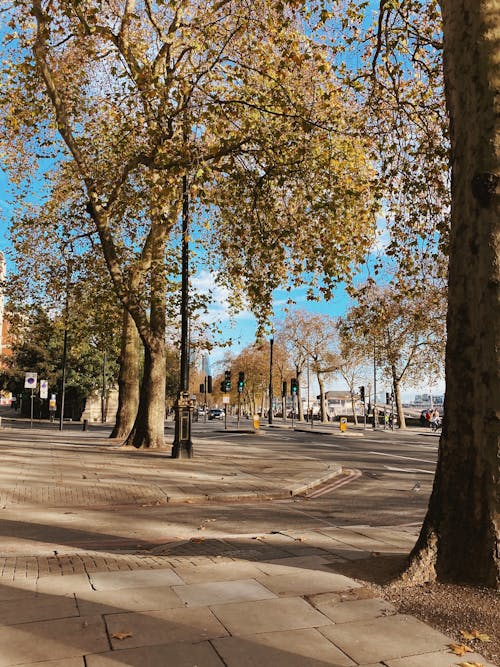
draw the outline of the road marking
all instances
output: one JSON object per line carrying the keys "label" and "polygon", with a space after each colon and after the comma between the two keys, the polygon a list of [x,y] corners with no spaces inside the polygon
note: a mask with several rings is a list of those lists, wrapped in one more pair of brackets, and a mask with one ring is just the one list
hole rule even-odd
{"label": "road marking", "polygon": [[434,472],[420,469],[412,468],[405,468],[405,469],[394,467],[384,465],[384,468],[390,471],[394,471],[408,473],[420,473],[434,475]]}
{"label": "road marking", "polygon": [[398,459],[408,460],[420,462],[428,463],[432,465],[435,465],[435,461],[431,461],[423,459],[415,458],[411,457],[407,457],[399,455],[392,454],[373,451],[369,452],[368,453],[381,456],[385,456]]}
{"label": "road marking", "polygon": [[316,491],[314,491],[307,495],[308,498],[316,498],[326,494],[343,486],[353,481],[362,475],[361,471],[356,469],[357,470],[351,470],[348,475],[344,476],[328,485],[322,487]]}

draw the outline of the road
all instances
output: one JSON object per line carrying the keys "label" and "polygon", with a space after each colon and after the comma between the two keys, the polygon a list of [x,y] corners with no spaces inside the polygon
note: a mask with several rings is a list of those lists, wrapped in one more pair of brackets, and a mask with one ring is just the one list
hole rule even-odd
{"label": "road", "polygon": [[[117,532],[124,541],[141,539],[145,546],[171,540],[182,541],[203,536],[207,549],[213,548],[216,553],[222,548],[218,540],[224,540],[240,550],[254,537],[304,533],[337,526],[355,525],[417,527],[423,519],[431,491],[439,438],[429,430],[417,429],[400,432],[351,429],[346,437],[333,427],[326,433],[316,423],[311,431],[306,425],[299,430],[264,427],[258,435],[250,431],[236,433],[236,422],[229,421],[227,432],[222,421],[193,423],[193,434],[195,457],[213,442],[227,443],[228,453],[249,451],[249,455],[260,455],[264,461],[296,454],[339,464],[350,473],[341,478],[342,484],[326,487],[315,497],[266,502],[217,504],[213,503],[154,506],[126,505],[101,511],[83,507],[66,512],[44,510],[43,521],[65,530],[88,531],[90,535],[102,524],[101,535],[106,533],[104,526],[112,513],[117,523]],[[25,422],[24,428],[9,429],[12,440],[38,442],[37,423],[28,439]],[[85,447],[84,433],[80,440],[75,432],[83,427],[72,424],[65,427],[77,447]],[[105,437],[109,434],[109,427],[92,424],[90,430]],[[166,439],[173,438],[173,423],[166,424]],[[20,535],[28,536],[25,530],[33,531],[29,526],[20,528]],[[2,515],[7,520],[8,514],[4,511]],[[54,533],[54,544],[59,542]]]}
{"label": "road", "polygon": [[332,429],[332,434],[319,433],[319,427],[310,431],[305,427],[299,431],[288,429],[263,429],[260,435],[231,432],[237,425],[230,421],[226,432],[222,423],[207,422],[192,425],[195,450],[203,448],[203,442],[226,440],[228,444],[238,443],[242,449],[250,444],[257,445],[271,457],[296,453],[339,463],[345,469],[361,471],[359,477],[351,476],[352,481],[312,499],[276,501],[263,503],[227,505],[206,505],[201,508],[190,506],[177,507],[175,513],[177,526],[182,528],[182,532],[191,536],[199,534],[200,514],[209,527],[212,537],[234,537],[241,534],[268,533],[271,529],[279,531],[313,529],[329,526],[364,524],[379,526],[419,525],[424,517],[432,485],[437,456],[438,436],[424,429],[413,429],[406,432],[376,431],[369,430],[345,437]]}

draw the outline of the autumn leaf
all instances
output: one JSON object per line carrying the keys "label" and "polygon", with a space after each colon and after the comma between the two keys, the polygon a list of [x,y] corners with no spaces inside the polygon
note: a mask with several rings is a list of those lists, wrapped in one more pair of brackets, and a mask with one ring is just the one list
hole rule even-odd
{"label": "autumn leaf", "polygon": [[461,656],[468,652],[473,652],[473,650],[463,644],[459,645],[455,644],[450,644],[449,646],[453,653],[457,655]]}
{"label": "autumn leaf", "polygon": [[458,664],[459,666],[460,667],[484,667],[484,664],[482,663],[472,662],[474,663],[468,662],[463,662]]}
{"label": "autumn leaf", "polygon": [[120,640],[124,640],[125,639],[133,636],[132,633],[128,632],[119,632],[111,634],[112,638]]}
{"label": "autumn leaf", "polygon": [[489,635],[488,635],[477,630],[474,630],[470,632],[461,630],[460,633],[465,639],[470,640],[475,640],[487,642],[491,641]]}

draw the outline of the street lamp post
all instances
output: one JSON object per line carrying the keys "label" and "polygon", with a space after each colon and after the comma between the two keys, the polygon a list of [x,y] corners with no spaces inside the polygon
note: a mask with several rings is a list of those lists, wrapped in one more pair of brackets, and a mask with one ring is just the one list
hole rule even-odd
{"label": "street lamp post", "polygon": [[68,332],[69,322],[69,305],[72,265],[72,258],[67,259],[65,255],[65,247],[68,242],[72,244],[72,239],[63,244],[62,251],[66,266],[66,288],[65,301],[64,324],[64,337],[63,348],[62,367],[61,390],[60,415],[59,424],[59,430],[63,431],[63,425],[65,405],[66,377],[67,373]]}
{"label": "street lamp post", "polygon": [[175,408],[175,434],[172,449],[172,458],[193,458],[193,451],[191,436],[191,427],[193,406],[189,393],[189,304],[188,295],[189,267],[189,246],[188,242],[189,224],[189,199],[187,175],[183,175],[182,185],[183,204],[182,211],[182,268],[181,291],[181,355],[180,362],[180,385]]}
{"label": "street lamp post", "polygon": [[274,339],[272,336],[270,339],[270,356],[269,379],[269,401],[268,422],[269,426],[273,424],[273,371],[273,355]]}
{"label": "street lamp post", "polygon": [[376,348],[375,337],[373,343],[373,371],[374,391],[373,414],[373,429],[377,429],[377,425],[378,413],[376,399],[377,392],[376,377],[377,373],[376,364]]}

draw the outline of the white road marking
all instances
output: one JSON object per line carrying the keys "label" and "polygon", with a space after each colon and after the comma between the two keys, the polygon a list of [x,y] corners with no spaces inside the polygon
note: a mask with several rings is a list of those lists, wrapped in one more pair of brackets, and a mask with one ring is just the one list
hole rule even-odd
{"label": "white road marking", "polygon": [[347,484],[361,476],[362,472],[358,469],[350,471],[348,475],[342,477],[328,485],[321,488],[316,491],[314,491],[307,495],[308,498],[316,498],[326,494],[343,486]]}
{"label": "white road marking", "polygon": [[431,461],[423,459],[416,458],[403,456],[394,454],[384,453],[375,451],[371,451],[370,454],[372,454],[381,456],[385,456],[398,459],[408,460],[421,462],[428,463],[432,465],[435,465],[435,461]]}
{"label": "white road marking", "polygon": [[412,468],[405,468],[405,469],[394,467],[384,465],[384,468],[390,471],[394,471],[408,473],[420,473],[434,475],[434,472],[420,469]]}

